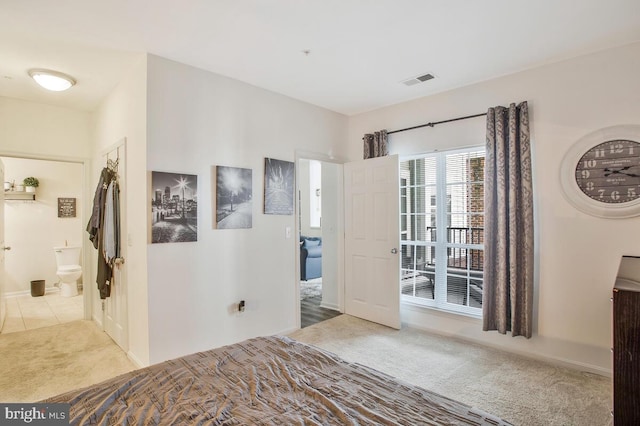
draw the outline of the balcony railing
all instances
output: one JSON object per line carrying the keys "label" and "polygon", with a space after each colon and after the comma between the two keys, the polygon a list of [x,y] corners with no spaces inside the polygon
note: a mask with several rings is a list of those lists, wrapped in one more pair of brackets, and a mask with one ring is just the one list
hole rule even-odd
{"label": "balcony railing", "polygon": [[[457,244],[483,244],[484,240],[484,227],[447,227],[446,230],[448,243]],[[429,241],[436,241],[436,237],[437,227],[426,227],[426,231],[430,238]]]}
{"label": "balcony railing", "polygon": [[[484,251],[480,248],[461,247],[456,245],[482,245],[484,241],[484,227],[446,227],[447,253],[447,301],[451,303],[474,307],[482,307],[483,279],[483,261]],[[403,260],[403,274],[401,282],[403,294],[420,298],[433,299],[435,294],[435,250],[429,246],[409,244],[402,249],[406,256]],[[436,227],[426,227],[426,233],[427,241],[436,242]]]}
{"label": "balcony railing", "polygon": [[[469,269],[475,271],[483,271],[483,251],[476,249],[457,247],[447,247],[447,254],[448,259],[447,263],[449,268]],[[479,245],[484,243],[484,228],[480,227],[446,227],[447,244],[460,244]],[[431,242],[436,240],[437,227],[427,227],[426,230]],[[432,253],[432,258],[430,263],[434,263],[435,253]]]}

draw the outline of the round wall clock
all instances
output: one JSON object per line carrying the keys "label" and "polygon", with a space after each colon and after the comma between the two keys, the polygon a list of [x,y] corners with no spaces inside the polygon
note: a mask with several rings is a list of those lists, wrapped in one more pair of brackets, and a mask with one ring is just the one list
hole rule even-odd
{"label": "round wall clock", "polygon": [[561,181],[565,196],[575,207],[584,212],[595,216],[607,218],[625,218],[640,215],[640,125],[621,125],[601,129],[585,136],[577,141],[565,155],[561,168]]}

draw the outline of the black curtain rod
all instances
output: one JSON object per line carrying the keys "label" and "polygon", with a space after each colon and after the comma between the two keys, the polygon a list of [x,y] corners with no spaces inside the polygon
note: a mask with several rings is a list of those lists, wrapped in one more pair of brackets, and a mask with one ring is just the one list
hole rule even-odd
{"label": "black curtain rod", "polygon": [[420,128],[425,127],[433,127],[436,125],[456,121],[485,116],[488,114],[486,113],[477,114],[445,120],[436,122],[433,122],[421,125],[411,127],[392,131],[387,132],[387,134],[392,134]]}

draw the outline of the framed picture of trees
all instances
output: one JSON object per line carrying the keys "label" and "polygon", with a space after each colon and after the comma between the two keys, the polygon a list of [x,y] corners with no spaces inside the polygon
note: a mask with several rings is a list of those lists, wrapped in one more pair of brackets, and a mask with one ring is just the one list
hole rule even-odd
{"label": "framed picture of trees", "polygon": [[215,166],[215,183],[216,193],[215,198],[216,202],[215,209],[215,228],[220,229],[241,229],[252,228],[252,217],[253,213],[252,198],[252,169],[223,166]]}
{"label": "framed picture of trees", "polygon": [[277,159],[265,158],[264,195],[264,213],[276,215],[292,215],[294,210],[294,163]]}

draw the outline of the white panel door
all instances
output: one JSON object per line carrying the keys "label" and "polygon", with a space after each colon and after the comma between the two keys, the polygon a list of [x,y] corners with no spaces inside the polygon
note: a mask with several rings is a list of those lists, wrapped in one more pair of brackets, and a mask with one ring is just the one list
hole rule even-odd
{"label": "white panel door", "polygon": [[398,155],[389,156],[344,164],[345,198],[345,313],[397,329],[400,329],[400,300],[399,277],[400,269],[398,252],[399,242],[399,168]]}
{"label": "white panel door", "polygon": [[[6,315],[6,306],[5,283],[5,271],[4,266],[5,250],[9,250],[11,247],[5,247],[4,236],[4,192],[3,189],[0,193],[0,332],[3,326]],[[0,183],[4,183],[4,167],[2,162],[0,159]]]}
{"label": "white panel door", "polygon": [[[103,322],[105,331],[124,351],[128,351],[128,338],[127,289],[127,262],[116,264],[113,270],[114,276],[111,285],[110,296],[103,301]],[[126,215],[126,149],[125,140],[122,140],[112,148],[105,155],[105,164],[107,156],[112,160],[118,159],[118,179],[120,191],[120,252],[121,258],[126,260],[127,238]]]}

